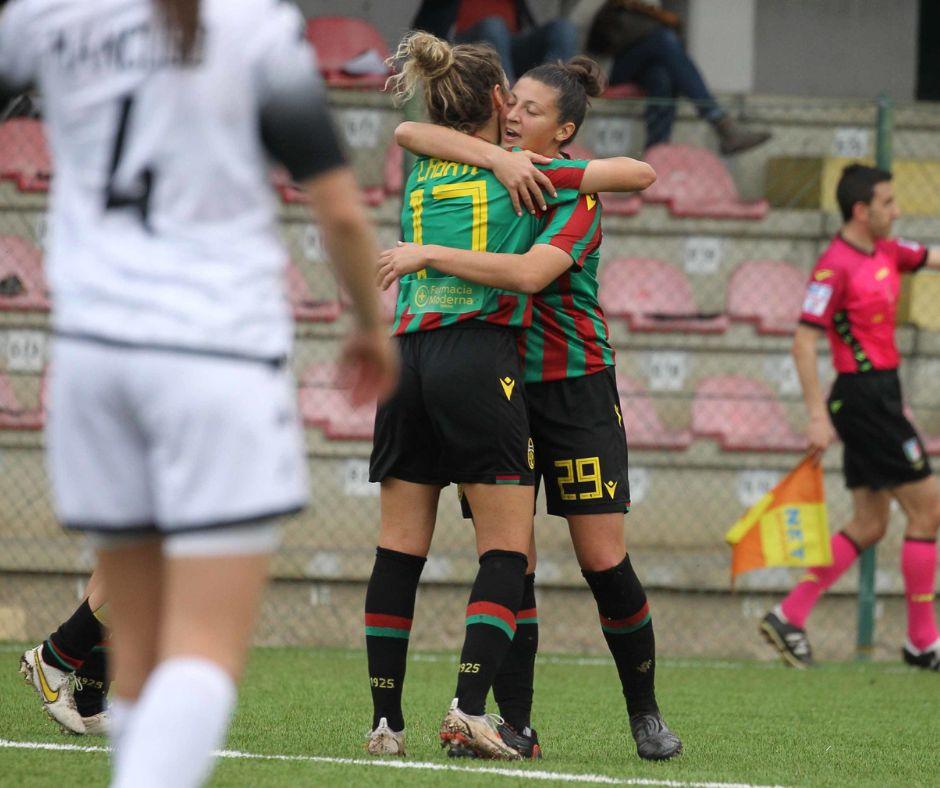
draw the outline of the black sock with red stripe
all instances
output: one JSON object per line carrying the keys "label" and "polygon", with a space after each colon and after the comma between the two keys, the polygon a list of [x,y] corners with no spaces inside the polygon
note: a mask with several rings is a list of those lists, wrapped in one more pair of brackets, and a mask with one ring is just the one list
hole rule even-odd
{"label": "black sock with red stripe", "polygon": [[87,597],[67,621],[63,623],[45,642],[42,647],[42,657],[43,661],[61,670],[72,672],[79,669],[95,647],[104,639],[103,628],[91,609]]}
{"label": "black sock with red stripe", "polygon": [[459,708],[468,715],[480,715],[484,714],[486,698],[498,671],[511,647],[516,627],[516,615],[521,606],[527,557],[522,553],[490,549],[479,558],[480,566],[470,596],[466,616],[466,633],[460,660],[456,693]]}
{"label": "black sock with red stripe", "polygon": [[385,717],[392,730],[399,731],[405,729],[401,703],[402,691],[406,668],[407,653],[418,582],[427,558],[378,547],[374,565],[367,589],[365,608],[365,630],[370,680],[374,711],[372,729],[376,728],[381,718]]}
{"label": "black sock with red stripe", "polygon": [[501,715],[510,726],[520,732],[531,724],[534,672],[539,633],[534,584],[535,573],[525,575],[521,607],[516,616],[516,629],[511,646],[494,680],[493,693]]}
{"label": "black sock with red stripe", "polygon": [[617,668],[630,716],[658,712],[654,688],[655,660],[655,643],[652,623],[645,591],[627,555],[621,563],[609,569],[598,572],[582,571],[596,601],[605,638]]}

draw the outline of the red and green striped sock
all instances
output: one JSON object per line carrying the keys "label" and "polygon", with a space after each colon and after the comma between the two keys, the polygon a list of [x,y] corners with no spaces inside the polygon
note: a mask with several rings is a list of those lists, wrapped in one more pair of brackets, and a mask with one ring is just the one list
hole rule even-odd
{"label": "red and green striped sock", "polygon": [[378,547],[372,573],[368,584],[365,607],[365,632],[373,707],[373,730],[378,724],[383,716],[394,731],[404,730],[404,722],[401,704],[402,691],[406,668],[407,653],[417,588],[426,558]]}
{"label": "red and green striped sock", "polygon": [[521,605],[527,559],[523,553],[491,549],[480,557],[480,567],[471,593],[466,615],[466,634],[460,660],[456,693],[459,709],[470,715],[484,714],[486,696],[506,655],[509,651],[516,631],[516,615]]}
{"label": "red and green striped sock", "polygon": [[655,640],[649,607],[644,589],[630,562],[628,555],[621,563],[609,569],[597,572],[581,571],[595,598],[605,639],[616,665],[630,716],[658,711],[654,690],[655,667]]}
{"label": "red and green striped sock", "polygon": [[44,662],[65,671],[71,672],[79,669],[91,653],[92,649],[104,639],[103,628],[85,599],[74,612],[44,643],[42,649],[42,658]]}
{"label": "red and green striped sock", "polygon": [[516,631],[510,648],[494,680],[493,693],[501,715],[517,732],[531,725],[531,714],[535,663],[538,646],[539,628],[534,585],[535,573],[525,575],[521,607],[516,616]]}

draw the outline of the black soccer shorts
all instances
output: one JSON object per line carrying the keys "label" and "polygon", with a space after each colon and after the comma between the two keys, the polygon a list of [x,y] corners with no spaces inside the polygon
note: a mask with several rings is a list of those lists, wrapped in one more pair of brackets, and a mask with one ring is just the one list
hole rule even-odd
{"label": "black soccer shorts", "polygon": [[534,468],[522,368],[517,348],[517,330],[476,322],[396,337],[401,356],[401,377],[394,395],[378,407],[370,466],[370,481],[377,482],[389,477],[422,484],[474,483],[534,485]]}
{"label": "black soccer shorts", "polygon": [[866,487],[875,490],[890,488],[931,476],[932,470],[920,437],[904,413],[899,379],[896,369],[864,373],[840,374],[833,385],[828,402],[830,417],[837,433],[844,444],[843,469],[847,488]]}

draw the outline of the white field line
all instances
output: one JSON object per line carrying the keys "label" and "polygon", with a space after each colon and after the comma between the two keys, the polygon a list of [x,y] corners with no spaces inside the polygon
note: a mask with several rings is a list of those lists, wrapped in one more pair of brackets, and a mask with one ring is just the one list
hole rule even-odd
{"label": "white field line", "polygon": [[[483,774],[510,778],[514,780],[533,780],[612,785],[661,786],[668,788],[773,788],[769,786],[759,786],[746,783],[705,782],[694,782],[640,778],[619,778],[597,774],[585,774],[516,769],[504,767],[477,767],[429,762],[412,762],[401,760],[358,759],[321,756],[310,756],[250,753],[241,751],[223,750],[216,753],[219,758],[247,760],[303,762],[322,764],[400,769],[438,772]],[[0,739],[0,749],[15,749],[96,753],[108,753],[109,747],[35,742],[23,742]]]}

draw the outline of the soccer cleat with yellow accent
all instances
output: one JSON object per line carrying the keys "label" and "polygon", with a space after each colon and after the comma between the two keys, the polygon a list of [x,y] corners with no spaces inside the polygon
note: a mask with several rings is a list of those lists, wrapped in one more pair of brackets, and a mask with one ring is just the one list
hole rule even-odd
{"label": "soccer cleat with yellow accent", "polygon": [[522,757],[518,751],[504,742],[498,731],[498,726],[504,722],[499,716],[490,714],[470,715],[459,709],[456,697],[441,723],[440,736],[442,748],[468,750],[476,757],[488,759],[518,760]]}
{"label": "soccer cleat with yellow accent", "polygon": [[39,695],[46,713],[67,732],[80,735],[86,732],[85,725],[77,707],[74,696],[74,674],[63,671],[43,661],[41,656],[42,646],[25,651],[21,658],[19,671],[27,682],[32,685]]}
{"label": "soccer cleat with yellow accent", "polygon": [[366,747],[367,752],[371,755],[386,756],[406,756],[404,741],[405,739],[404,730],[396,732],[390,728],[385,717],[382,717],[374,730],[370,732]]}
{"label": "soccer cleat with yellow accent", "polygon": [[776,611],[772,609],[763,618],[759,626],[760,633],[771,646],[776,649],[786,664],[799,669],[812,668],[814,664],[811,648],[805,630],[788,623],[781,618]]}

